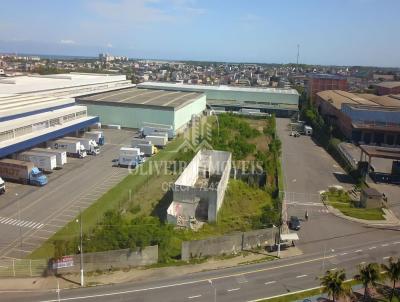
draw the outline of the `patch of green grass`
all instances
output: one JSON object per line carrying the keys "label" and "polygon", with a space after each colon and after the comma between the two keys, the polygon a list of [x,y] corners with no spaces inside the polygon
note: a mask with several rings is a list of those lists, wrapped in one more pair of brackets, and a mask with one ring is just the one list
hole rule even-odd
{"label": "patch of green grass", "polygon": [[191,240],[202,239],[210,236],[221,235],[231,232],[238,231],[247,231],[256,228],[262,214],[263,208],[268,205],[272,206],[271,197],[265,190],[251,186],[242,181],[238,180],[230,179],[226,193],[225,193],[223,205],[218,213],[217,223],[211,223],[205,224],[198,232],[191,232],[190,237]]}
{"label": "patch of green grass", "polygon": [[[154,173],[154,162],[171,161],[179,154],[176,151],[183,141],[183,137],[178,137],[167,145],[167,147],[144,163],[141,168],[141,173],[134,173],[127,176],[118,184],[107,192],[88,208],[82,212],[83,231],[87,234],[97,223],[101,221],[105,212],[109,210],[121,208],[129,199],[130,192],[138,192],[140,188],[145,187],[148,191],[152,191],[152,187],[155,185],[152,181],[155,177],[159,177],[158,173]],[[73,240],[79,233],[79,223],[73,220],[51,237],[40,247],[31,253],[27,258],[34,259],[51,258],[54,254],[54,247],[53,242],[59,240]],[[149,212],[151,205],[142,203],[141,206],[145,212]]]}
{"label": "patch of green grass", "polygon": [[323,194],[327,201],[327,203],[340,211],[345,215],[351,217],[359,219],[370,220],[384,220],[383,212],[381,208],[368,209],[364,208],[355,207],[349,196],[347,192],[341,191],[330,191]]}

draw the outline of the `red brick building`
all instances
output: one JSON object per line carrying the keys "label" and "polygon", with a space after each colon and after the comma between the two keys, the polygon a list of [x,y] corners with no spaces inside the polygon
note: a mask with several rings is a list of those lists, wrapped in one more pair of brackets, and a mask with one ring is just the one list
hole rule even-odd
{"label": "red brick building", "polygon": [[377,94],[380,95],[399,94],[400,94],[400,81],[392,81],[388,82],[383,82],[375,85],[375,86],[377,90]]}
{"label": "red brick building", "polygon": [[310,73],[312,74],[307,74],[306,87],[308,96],[311,98],[311,101],[314,101],[318,92],[329,90],[335,90],[348,91],[348,85],[347,78],[342,76],[329,74],[316,74]]}

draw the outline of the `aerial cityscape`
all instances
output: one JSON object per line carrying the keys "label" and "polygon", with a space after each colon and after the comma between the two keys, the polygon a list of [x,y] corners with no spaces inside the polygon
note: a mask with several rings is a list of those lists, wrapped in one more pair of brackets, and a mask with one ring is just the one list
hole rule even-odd
{"label": "aerial cityscape", "polygon": [[0,26],[0,283],[1,301],[19,302],[82,301],[154,301],[233,302],[400,301],[400,47],[398,17],[400,4],[397,0],[273,1],[124,0],[18,1],[3,2]]}

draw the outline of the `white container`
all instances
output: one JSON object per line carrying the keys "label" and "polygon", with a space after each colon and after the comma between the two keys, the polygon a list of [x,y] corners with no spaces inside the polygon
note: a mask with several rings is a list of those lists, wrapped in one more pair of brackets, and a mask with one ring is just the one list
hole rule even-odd
{"label": "white container", "polygon": [[73,141],[61,139],[60,140],[52,141],[47,142],[47,146],[53,149],[58,150],[64,150],[67,152],[67,156],[73,157],[77,157],[81,158],[86,157],[87,154],[85,149],[83,145],[78,141]]}
{"label": "white container", "polygon": [[82,137],[83,138],[73,137],[65,137],[64,140],[77,141],[81,143],[86,151],[87,154],[93,155],[97,155],[100,153],[100,149],[96,141],[90,138],[86,138]]}
{"label": "white container", "polygon": [[58,150],[42,148],[35,148],[30,151],[47,154],[52,154],[56,156],[56,162],[58,167],[62,167],[63,165],[67,163],[67,152],[64,150]]}
{"label": "white container", "polygon": [[122,156],[142,156],[143,154],[140,150],[139,148],[121,147],[119,151],[119,155]]}
{"label": "white container", "polygon": [[168,133],[168,138],[171,139],[175,137],[175,131],[174,131],[172,126],[163,124],[150,123],[144,122],[141,131],[143,136],[151,135],[153,133],[159,132],[163,132]]}
{"label": "white container", "polygon": [[120,125],[116,125],[112,124],[107,126],[109,127],[107,128],[111,129],[115,129],[120,130],[121,128],[121,126]]}
{"label": "white container", "polygon": [[165,136],[156,136],[152,135],[151,137],[150,135],[145,137],[146,141],[150,142],[154,145],[159,147],[163,147],[167,144],[168,140]]}
{"label": "white container", "polygon": [[51,171],[57,167],[56,155],[52,154],[46,154],[38,152],[31,151],[27,151],[27,152],[18,153],[17,158],[19,160],[32,162],[35,166],[41,170],[46,171]]}
{"label": "white container", "polygon": [[85,132],[84,134],[84,138],[92,139],[99,145],[104,145],[104,135],[103,131],[91,131],[89,132]]}

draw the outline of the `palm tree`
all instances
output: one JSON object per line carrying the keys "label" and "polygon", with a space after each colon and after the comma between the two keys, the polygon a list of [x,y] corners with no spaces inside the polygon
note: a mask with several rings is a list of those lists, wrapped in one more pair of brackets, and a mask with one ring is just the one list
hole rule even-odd
{"label": "palm tree", "polygon": [[393,282],[393,286],[392,291],[390,297],[390,301],[392,301],[394,295],[396,284],[396,282],[400,280],[400,261],[398,258],[397,261],[393,258],[392,257],[389,259],[389,263],[388,265],[382,264],[382,268],[385,272],[386,270],[386,278]]}
{"label": "palm tree", "polygon": [[371,287],[376,287],[378,281],[381,280],[380,267],[377,263],[370,263],[366,265],[360,265],[359,268],[359,274],[357,274],[354,278],[357,280],[361,281],[364,287],[364,294],[363,301],[365,301],[367,294],[368,289],[371,285]]}
{"label": "palm tree", "polygon": [[344,283],[346,276],[344,270],[340,270],[340,271],[333,272],[331,271],[327,271],[323,277],[321,279],[321,286],[323,286],[323,291],[328,294],[329,297],[332,297],[333,302],[335,302],[337,298],[344,296],[348,293],[348,289]]}

